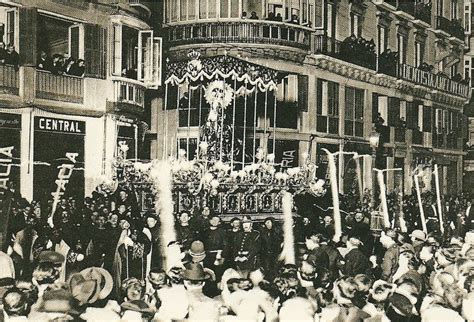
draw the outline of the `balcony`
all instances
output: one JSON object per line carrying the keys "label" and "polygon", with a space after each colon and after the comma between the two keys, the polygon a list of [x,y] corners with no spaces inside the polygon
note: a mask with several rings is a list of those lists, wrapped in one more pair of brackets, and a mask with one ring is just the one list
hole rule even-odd
{"label": "balcony", "polygon": [[118,112],[134,113],[135,114],[144,112],[144,100],[146,88],[143,83],[130,79],[119,77],[115,77],[112,79],[113,85],[113,91],[114,95],[111,103],[112,103],[114,110]]}
{"label": "balcony", "polygon": [[307,51],[310,49],[310,37],[311,29],[302,26],[273,21],[246,20],[236,19],[228,19],[230,20],[215,22],[194,22],[191,24],[184,24],[169,26],[167,27],[168,39],[171,46],[177,46],[190,44],[221,43],[243,43],[269,45],[283,46],[290,47]]}
{"label": "balcony", "polygon": [[384,7],[389,10],[395,10],[397,14],[401,15],[405,15],[407,19],[411,19],[409,16],[413,17],[417,20],[420,20],[430,25],[431,23],[431,18],[432,6],[431,2],[427,3],[423,3],[421,2],[417,3],[413,0],[376,0],[375,3]]}
{"label": "balcony", "polygon": [[441,16],[437,16],[436,29],[443,31],[452,36],[455,37],[460,40],[464,40],[465,35],[465,31],[462,25],[460,20],[450,20],[446,18]]}
{"label": "balcony", "polygon": [[376,65],[377,57],[375,53],[375,43],[372,42],[360,37],[349,37],[341,42],[323,35],[315,35],[313,38],[313,52],[318,53],[325,54],[344,61],[367,68],[374,70],[376,69]]}
{"label": "balcony", "polygon": [[57,101],[62,101],[79,104],[82,104],[84,99],[84,79],[80,77],[56,75],[46,71],[38,70],[36,73],[36,97],[42,99]]}
{"label": "balcony", "polygon": [[397,78],[406,80],[416,84],[426,86],[431,88],[435,90],[438,90],[450,93],[467,98],[469,97],[470,90],[468,85],[458,82],[451,80],[444,76],[434,74],[409,65],[403,64],[399,64],[398,69]]}
{"label": "balcony", "polygon": [[0,65],[0,94],[19,95],[19,70],[13,66],[5,65]]}

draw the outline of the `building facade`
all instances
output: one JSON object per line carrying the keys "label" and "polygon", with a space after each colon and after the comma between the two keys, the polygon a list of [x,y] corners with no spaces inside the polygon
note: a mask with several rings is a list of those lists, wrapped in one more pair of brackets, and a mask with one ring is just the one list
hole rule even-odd
{"label": "building facade", "polygon": [[[436,164],[439,170],[442,193],[448,194],[460,191],[462,183],[459,179],[463,170],[463,109],[470,96],[469,86],[464,82],[462,68],[465,39],[463,2],[454,0],[419,1],[377,0],[370,1],[358,0],[166,0],[164,11],[164,42],[170,63],[195,59],[197,51],[201,58],[229,56],[250,64],[283,72],[273,101],[250,94],[249,99],[255,98],[255,112],[248,113],[235,124],[246,153],[256,155],[255,146],[275,155],[275,162],[291,167],[301,164],[306,153],[322,168],[326,160],[324,149],[331,151],[356,151],[365,157],[359,158],[364,188],[371,189],[373,154],[376,168],[399,168],[386,174],[387,189],[412,193],[414,171],[422,175],[422,190],[432,190],[432,172]],[[153,102],[152,131],[156,137],[156,144],[152,144],[152,157],[176,156],[182,148],[192,159],[199,147],[202,116],[210,113],[202,103],[203,99],[189,99],[190,85],[177,89],[170,83],[165,94]],[[354,188],[357,164],[350,155],[338,158],[339,187],[344,193]],[[236,90],[237,115],[240,107],[247,111],[248,95]],[[379,132],[380,142],[375,151],[369,144],[369,138],[374,131]],[[252,148],[247,153],[245,140]],[[274,100],[276,113],[272,115],[273,104]],[[242,162],[253,162],[244,157]]]}
{"label": "building facade", "polygon": [[[1,62],[0,69],[0,145],[2,156],[1,184],[6,185],[10,181],[15,183],[24,197],[30,200],[48,197],[57,189],[58,166],[74,162],[74,169],[66,185],[67,192],[89,195],[104,175],[110,175],[113,161],[117,155],[119,146],[128,146],[127,158],[139,158],[141,153],[146,130],[146,105],[151,93],[159,87],[161,80],[161,39],[154,34],[151,23],[153,6],[139,1],[116,1],[20,0],[0,1],[0,30],[3,42],[14,46],[19,55],[18,63]],[[75,76],[71,72],[60,69],[55,61],[70,58],[84,61],[86,67]]]}
{"label": "building facade", "polygon": [[[467,136],[467,143],[465,147],[466,153],[464,160],[464,171],[463,175],[464,187],[464,191],[471,193],[474,193],[474,188],[472,184],[474,177],[474,102],[472,96],[469,103],[465,108],[465,115],[467,119],[467,130],[466,128]],[[473,14],[474,3],[470,0],[464,0],[465,26],[466,35],[468,38],[466,51],[464,59],[464,74],[466,79],[469,79],[471,91],[474,87],[474,51],[472,35],[474,23]]]}

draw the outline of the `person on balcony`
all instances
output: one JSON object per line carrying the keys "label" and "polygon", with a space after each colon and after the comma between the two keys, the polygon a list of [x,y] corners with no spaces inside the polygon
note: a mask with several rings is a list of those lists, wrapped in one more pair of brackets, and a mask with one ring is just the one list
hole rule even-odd
{"label": "person on balcony", "polygon": [[41,51],[40,55],[38,59],[37,68],[44,70],[51,70],[52,66],[52,62],[50,58],[45,51],[41,50]]}
{"label": "person on balcony", "polygon": [[83,77],[85,72],[85,63],[83,59],[78,59],[72,66],[69,72],[69,74],[74,76]]}
{"label": "person on balcony", "polygon": [[53,57],[52,65],[50,71],[54,74],[62,74],[62,66],[61,61],[60,61],[62,56],[59,54],[54,54]]}
{"label": "person on balcony", "polygon": [[242,11],[242,15],[241,18],[243,19],[247,19],[248,18],[247,14],[248,13],[244,11],[243,13]]}
{"label": "person on balcony", "polygon": [[253,12],[252,10],[251,15],[249,19],[253,20],[257,20],[260,18],[256,15],[258,14],[254,11]]}
{"label": "person on balcony", "polygon": [[19,54],[17,53],[13,44],[9,44],[7,48],[5,60],[5,64],[9,65],[18,66],[19,64]]}
{"label": "person on balcony", "polygon": [[281,13],[277,13],[275,20],[277,21],[281,21],[279,22],[283,21],[283,17],[282,17]]}
{"label": "person on balcony", "polygon": [[0,64],[5,64],[6,55],[5,44],[4,42],[0,42]]}

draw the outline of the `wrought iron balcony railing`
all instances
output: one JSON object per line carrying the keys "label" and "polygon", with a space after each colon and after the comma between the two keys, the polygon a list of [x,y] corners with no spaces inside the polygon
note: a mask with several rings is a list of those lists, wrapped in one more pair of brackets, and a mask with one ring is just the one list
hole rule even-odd
{"label": "wrought iron balcony railing", "polygon": [[274,21],[245,20],[237,19],[231,19],[227,21],[205,22],[194,22],[191,24],[183,24],[168,26],[167,28],[168,40],[172,46],[191,44],[208,43],[242,43],[265,44],[291,47],[306,50],[310,50],[310,39],[311,29],[297,25]]}

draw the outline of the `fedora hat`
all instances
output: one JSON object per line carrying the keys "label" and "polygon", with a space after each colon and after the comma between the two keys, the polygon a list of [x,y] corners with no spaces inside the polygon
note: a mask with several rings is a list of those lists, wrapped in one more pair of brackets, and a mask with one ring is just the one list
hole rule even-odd
{"label": "fedora hat", "polygon": [[190,262],[192,263],[188,263],[185,267],[185,271],[183,273],[183,278],[184,280],[197,281],[203,281],[209,279],[212,275],[208,272],[206,272],[201,264]]}
{"label": "fedora hat", "polygon": [[83,270],[79,273],[87,280],[92,280],[97,283],[96,292],[92,298],[91,298],[93,304],[95,301],[100,300],[107,298],[113,289],[114,284],[113,279],[110,273],[103,268],[95,267],[91,267]]}

